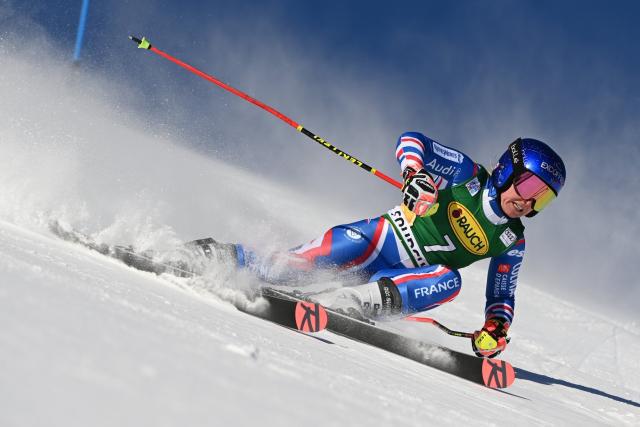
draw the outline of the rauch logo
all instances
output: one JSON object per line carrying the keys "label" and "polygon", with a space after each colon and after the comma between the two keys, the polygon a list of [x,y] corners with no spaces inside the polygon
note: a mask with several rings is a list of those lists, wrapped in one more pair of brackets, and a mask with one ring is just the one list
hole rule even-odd
{"label": "rauch logo", "polygon": [[453,231],[466,250],[476,255],[485,255],[489,249],[489,245],[487,237],[484,231],[476,219],[466,207],[456,202],[451,202],[448,206],[448,219]]}

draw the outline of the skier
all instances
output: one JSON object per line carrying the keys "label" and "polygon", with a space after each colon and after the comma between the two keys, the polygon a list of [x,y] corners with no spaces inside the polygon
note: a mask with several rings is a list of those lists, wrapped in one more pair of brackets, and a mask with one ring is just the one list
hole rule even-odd
{"label": "skier", "polygon": [[524,228],[520,217],[534,217],[556,198],[564,184],[566,172],[563,161],[548,145],[536,139],[519,138],[510,144],[491,173],[461,152],[441,144],[417,132],[406,132],[399,137],[395,153],[404,178],[403,203],[381,216],[333,227],[315,240],[286,252],[262,256],[240,244],[223,244],[209,238],[188,243],[192,255],[198,253],[200,259],[228,262],[251,271],[266,281],[281,284],[289,282],[299,283],[319,270],[331,270],[358,276],[361,284],[318,295],[318,301],[333,308],[357,309],[361,315],[373,318],[411,314],[431,309],[454,299],[461,290],[461,277],[458,270],[484,258],[491,258],[487,277],[484,325],[473,334],[472,345],[474,352],[480,357],[494,357],[504,350],[508,342],[507,333],[513,320],[517,280],[525,250]]}

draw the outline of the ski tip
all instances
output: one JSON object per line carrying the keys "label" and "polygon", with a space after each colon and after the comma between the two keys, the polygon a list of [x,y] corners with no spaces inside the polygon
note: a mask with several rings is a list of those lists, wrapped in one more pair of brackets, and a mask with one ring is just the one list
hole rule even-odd
{"label": "ski tip", "polygon": [[501,360],[491,359],[484,359],[482,365],[482,375],[485,386],[492,388],[505,388],[512,385],[516,377],[513,366],[509,363]]}
{"label": "ski tip", "polygon": [[299,331],[308,332],[318,332],[325,329],[328,321],[328,317],[324,307],[317,303],[302,301],[298,301],[295,310],[295,315],[296,327]]}

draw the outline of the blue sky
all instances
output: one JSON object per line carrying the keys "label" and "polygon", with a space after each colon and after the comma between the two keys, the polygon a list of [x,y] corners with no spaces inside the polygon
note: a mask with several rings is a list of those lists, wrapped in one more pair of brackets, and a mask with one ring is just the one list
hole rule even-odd
{"label": "blue sky", "polygon": [[[171,2],[108,0],[91,2],[81,70],[118,81],[129,88],[113,96],[140,112],[139,120],[155,132],[177,135],[201,151],[249,169],[259,168],[264,175],[353,206],[354,218],[379,213],[398,201],[396,192],[310,144],[292,130],[260,110],[197,79],[169,63],[138,49],[126,38],[128,34],[146,35],[156,46],[271,104],[329,141],[392,175],[397,172],[392,149],[399,132],[414,129],[461,150],[489,167],[510,141],[521,135],[547,140],[564,157],[568,171],[567,187],[551,210],[527,223],[530,255],[526,262],[541,281],[562,287],[559,292],[579,293],[586,284],[611,301],[631,291],[639,295],[636,239],[640,180],[634,170],[640,159],[640,100],[639,3],[631,1],[405,1],[396,3],[373,1],[199,1]],[[81,0],[31,1],[8,1],[14,13],[0,18],[3,27],[11,26],[29,41],[34,22],[54,41],[58,55],[71,59]],[[29,19],[22,27],[15,16]]]}
{"label": "blue sky", "polygon": [[[221,1],[153,2],[155,1],[92,1],[83,56],[86,62],[96,67],[131,76],[131,68],[121,64],[143,59],[135,49],[127,49],[125,36],[130,33],[145,34],[160,47],[230,79],[235,64],[215,63],[217,51],[238,48],[235,63],[240,63],[256,50],[267,51],[275,47],[289,50],[292,58],[301,57],[316,64],[315,77],[329,81],[341,78],[340,69],[350,76],[357,75],[360,84],[377,88],[381,86],[407,99],[415,116],[429,117],[429,106],[438,105],[441,113],[474,115],[493,110],[497,116],[511,108],[511,102],[497,106],[493,94],[521,89],[526,91],[526,102],[536,119],[562,131],[574,130],[576,121],[586,127],[603,125],[593,120],[604,121],[615,130],[617,122],[634,120],[640,107],[640,91],[635,80],[640,71],[638,50],[640,6],[637,2],[539,1],[446,2],[408,1],[403,2],[351,1],[310,2],[306,1]],[[81,0],[14,2],[14,8],[30,16],[43,25],[60,44],[72,51]],[[207,35],[214,31],[224,31],[225,39],[218,46]],[[606,98],[607,104],[593,117],[594,104]],[[462,141],[448,123],[445,127]]]}
{"label": "blue sky", "polygon": [[[475,78],[491,73],[510,76],[519,84],[535,87],[551,104],[586,95],[584,91],[598,91],[601,85],[637,101],[637,85],[630,85],[639,69],[637,46],[640,30],[636,24],[640,10],[638,2],[540,1],[471,1],[449,2],[407,1],[392,5],[387,2],[365,1],[329,1],[325,2],[293,1],[218,2],[214,1],[158,2],[143,1],[92,1],[84,55],[89,62],[100,63],[106,60],[105,55],[114,51],[121,57],[125,52],[118,52],[123,34],[134,32],[146,33],[185,56],[195,58],[194,52],[203,46],[202,36],[216,28],[224,28],[231,38],[242,38],[253,44],[274,37],[281,43],[318,62],[318,66],[333,68],[338,65],[366,69],[366,73],[384,77],[395,88],[409,91],[426,86],[438,86],[444,97],[455,100],[457,93]],[[81,0],[14,2],[14,8],[31,16],[46,27],[55,38],[72,49]],[[560,70],[553,70],[549,63],[561,58]],[[601,75],[598,65],[606,65],[606,75]]]}

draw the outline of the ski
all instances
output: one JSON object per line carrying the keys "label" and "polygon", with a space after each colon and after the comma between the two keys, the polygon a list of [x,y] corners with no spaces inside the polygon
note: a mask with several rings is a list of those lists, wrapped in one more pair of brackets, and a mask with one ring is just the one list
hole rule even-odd
{"label": "ski", "polygon": [[[272,292],[267,288],[261,288],[253,297],[262,297],[268,301],[268,306],[263,309],[250,309],[244,306],[235,305],[240,311],[262,319],[270,321],[285,327],[308,333],[320,332],[326,328],[328,317],[324,307],[320,304]],[[122,246],[113,246],[96,242],[89,236],[75,230],[70,230],[56,222],[52,222],[49,228],[57,236],[66,241],[77,244],[123,262],[127,265],[143,271],[151,272],[159,275],[165,273],[180,277],[190,277],[195,275],[184,266],[168,264],[156,261],[148,254],[135,252],[132,247]]]}
{"label": "ski", "polygon": [[[328,322],[327,326],[328,330],[351,339],[382,349],[418,362],[422,364],[490,388],[499,389],[509,387],[515,380],[515,372],[513,366],[508,362],[497,359],[487,359],[449,349],[445,347],[404,336],[376,326],[374,322],[369,320],[363,321],[332,310],[327,307]],[[299,298],[298,294],[291,295],[287,292],[276,290],[270,291],[280,295],[287,295],[293,298]]]}
{"label": "ski", "polygon": [[313,333],[321,331],[326,328],[328,320],[328,315],[326,310],[321,304],[287,297],[272,293],[269,288],[262,288],[260,296],[269,302],[267,309],[263,311],[249,311],[242,307],[236,307],[241,311],[246,313],[302,332]]}
{"label": "ski", "polygon": [[[430,367],[493,389],[508,388],[515,380],[514,368],[508,362],[497,359],[486,359],[449,349],[445,347],[404,336],[377,326],[374,321],[357,319],[324,307],[301,294],[287,292],[269,287],[262,287],[258,294],[270,303],[265,310],[251,311],[245,307],[237,306],[242,312],[303,332],[317,332],[326,329],[343,336],[393,353]],[[137,269],[158,274],[168,273],[180,277],[190,277],[195,275],[186,266],[157,262],[148,254],[135,252],[131,247],[106,245],[98,243],[85,234],[63,227],[57,223],[51,223],[50,228],[53,233],[64,240],[78,244],[120,261]]]}

